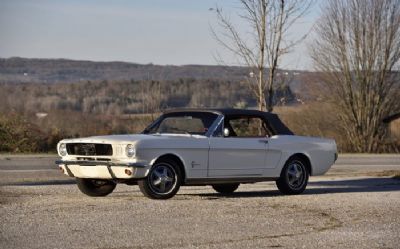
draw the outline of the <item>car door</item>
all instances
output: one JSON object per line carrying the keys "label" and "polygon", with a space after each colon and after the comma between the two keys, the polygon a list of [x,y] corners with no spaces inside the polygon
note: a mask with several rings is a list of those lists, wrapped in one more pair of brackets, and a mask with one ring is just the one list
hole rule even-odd
{"label": "car door", "polygon": [[250,116],[238,116],[234,117],[225,117],[223,124],[224,129],[230,132],[225,136],[210,137],[209,165],[208,170],[208,177],[242,177],[259,176],[264,172],[266,161],[266,152],[268,148],[268,131],[262,118]]}

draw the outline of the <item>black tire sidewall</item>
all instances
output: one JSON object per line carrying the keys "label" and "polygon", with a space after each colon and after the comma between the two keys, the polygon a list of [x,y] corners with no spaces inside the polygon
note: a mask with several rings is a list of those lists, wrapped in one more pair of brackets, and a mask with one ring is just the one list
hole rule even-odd
{"label": "black tire sidewall", "polygon": [[[105,196],[111,193],[112,193],[116,186],[116,183],[112,181],[100,179],[92,179],[80,178],[76,178],[77,185],[80,191],[88,196],[97,197]],[[105,181],[106,181],[106,184],[99,186],[97,186],[92,182],[96,180]]]}
{"label": "black tire sidewall", "polygon": [[219,193],[224,194],[230,194],[237,190],[240,184],[238,183],[235,183],[231,184],[218,184],[212,185],[212,188]]}

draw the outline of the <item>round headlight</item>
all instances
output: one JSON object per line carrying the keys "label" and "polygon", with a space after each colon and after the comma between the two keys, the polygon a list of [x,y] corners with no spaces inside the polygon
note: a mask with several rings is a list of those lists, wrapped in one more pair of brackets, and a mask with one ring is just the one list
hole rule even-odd
{"label": "round headlight", "polygon": [[59,145],[59,153],[61,156],[65,156],[67,155],[67,151],[66,144],[62,143]]}
{"label": "round headlight", "polygon": [[132,144],[128,144],[126,147],[126,155],[129,157],[133,157],[135,154],[135,149],[133,145]]}

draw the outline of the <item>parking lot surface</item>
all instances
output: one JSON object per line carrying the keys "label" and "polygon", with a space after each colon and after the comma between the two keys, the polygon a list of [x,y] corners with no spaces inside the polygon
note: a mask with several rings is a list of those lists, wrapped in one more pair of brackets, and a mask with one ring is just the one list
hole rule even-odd
{"label": "parking lot surface", "polygon": [[400,173],[400,157],[391,155],[342,155],[336,164],[327,175],[320,177],[312,177],[304,194],[295,196],[282,196],[273,182],[241,185],[237,192],[228,196],[219,195],[209,186],[182,187],[177,196],[172,199],[164,201],[151,200],[142,196],[137,186],[118,185],[115,191],[107,197],[96,198],[88,197],[79,192],[73,179],[62,175],[53,164],[54,156],[2,156],[0,160],[0,248],[400,248],[400,180],[393,176]]}

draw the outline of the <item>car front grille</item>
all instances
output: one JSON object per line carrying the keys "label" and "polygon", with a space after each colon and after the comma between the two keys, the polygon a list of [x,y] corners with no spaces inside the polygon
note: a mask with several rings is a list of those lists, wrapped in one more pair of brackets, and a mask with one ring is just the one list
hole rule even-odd
{"label": "car front grille", "polygon": [[67,151],[69,155],[90,156],[109,156],[113,155],[112,145],[108,144],[104,144],[86,143],[69,143],[65,146],[67,147]]}
{"label": "car front grille", "polygon": [[93,157],[95,158],[91,157],[77,157],[75,158],[79,161],[97,161],[108,162],[112,160],[109,158]]}

